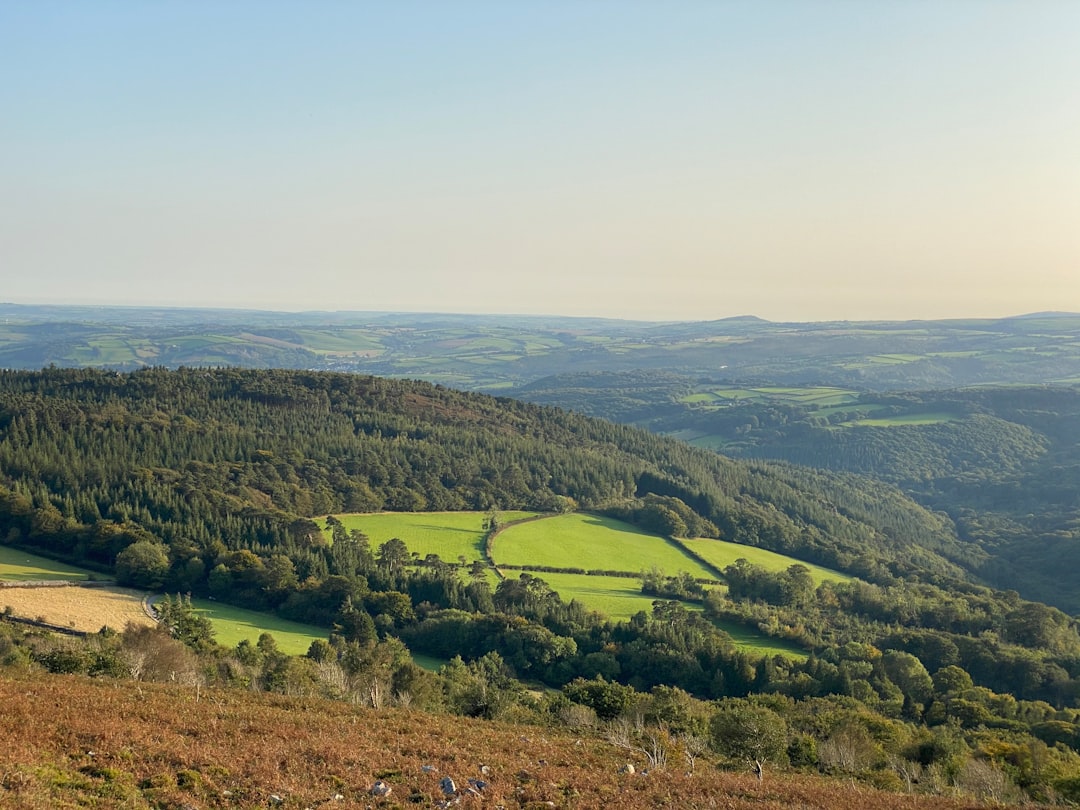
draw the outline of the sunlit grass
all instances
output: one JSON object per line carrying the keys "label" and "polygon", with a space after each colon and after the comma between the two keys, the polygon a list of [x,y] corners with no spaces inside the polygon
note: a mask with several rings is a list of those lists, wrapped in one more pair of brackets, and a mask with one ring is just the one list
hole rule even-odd
{"label": "sunlit grass", "polygon": [[816,586],[824,581],[845,582],[853,580],[850,576],[830,569],[809,563],[768,550],[751,546],[708,538],[679,539],[678,541],[711,564],[722,570],[741,558],[753,564],[772,572],[784,571],[792,565],[798,564],[808,568]]}
{"label": "sunlit grass", "polygon": [[585,513],[575,513],[546,518],[509,527],[494,538],[492,553],[495,564],[595,570],[615,570],[635,573],[657,568],[671,576],[685,571],[696,577],[713,579],[713,574],[684,551],[663,538],[617,520]]}
{"label": "sunlit grass", "polygon": [[0,581],[69,580],[84,580],[90,577],[92,572],[35,555],[6,546],[0,546]]}
{"label": "sunlit grass", "polygon": [[[476,511],[454,512],[365,513],[334,515],[348,531],[358,529],[368,536],[373,550],[391,538],[401,539],[411,552],[418,554],[421,559],[430,554],[436,554],[446,562],[455,563],[463,556],[467,562],[484,559],[484,539],[486,534],[483,524],[489,513]],[[503,524],[535,516],[535,512],[508,511],[496,513]],[[325,519],[318,519],[318,523],[329,536]]]}
{"label": "sunlit grass", "polygon": [[214,631],[214,638],[217,643],[230,648],[234,647],[242,640],[247,639],[254,645],[262,633],[270,633],[275,639],[278,649],[290,655],[304,655],[313,641],[317,639],[327,640],[330,631],[327,629],[282,619],[268,613],[244,609],[212,600],[193,598],[192,603],[193,607],[211,620]]}
{"label": "sunlit grass", "polygon": [[942,412],[927,413],[906,414],[884,417],[874,417],[862,419],[844,424],[848,426],[887,427],[914,425],[929,425],[957,421],[961,418],[953,414]]}

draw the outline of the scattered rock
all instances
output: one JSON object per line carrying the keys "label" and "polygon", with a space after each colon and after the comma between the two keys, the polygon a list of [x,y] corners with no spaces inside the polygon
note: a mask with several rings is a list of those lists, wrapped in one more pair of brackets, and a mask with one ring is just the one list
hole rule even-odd
{"label": "scattered rock", "polygon": [[489,766],[485,765],[481,765],[479,768],[481,775],[487,776],[491,774],[493,770]]}
{"label": "scattered rock", "polygon": [[636,770],[632,763],[627,763],[621,767],[619,771],[620,774],[627,774],[631,775],[635,774]]}
{"label": "scattered rock", "polygon": [[432,774],[437,772],[437,767],[430,765],[424,765],[420,768],[422,772],[428,774]]}
{"label": "scattered rock", "polygon": [[457,789],[456,785],[452,778],[448,777],[444,777],[440,782],[440,788],[446,796],[451,796],[456,793]]}
{"label": "scattered rock", "polygon": [[382,780],[379,780],[374,783],[369,792],[372,796],[383,797],[389,796],[392,792],[392,787]]}
{"label": "scattered rock", "polygon": [[469,778],[469,785],[479,791],[483,791],[488,787],[489,783],[484,780]]}
{"label": "scattered rock", "polygon": [[272,805],[280,805],[284,803],[283,797],[277,794],[271,794],[268,798],[269,803]]}

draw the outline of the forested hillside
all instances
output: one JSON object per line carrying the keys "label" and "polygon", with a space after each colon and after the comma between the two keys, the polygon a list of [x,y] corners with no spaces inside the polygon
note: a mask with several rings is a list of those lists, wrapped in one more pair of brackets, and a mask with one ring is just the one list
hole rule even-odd
{"label": "forested hillside", "polygon": [[423,383],[325,373],[225,370],[147,370],[129,374],[53,369],[35,373],[0,372],[0,470],[5,486],[0,518],[8,542],[31,544],[54,553],[110,567],[130,539],[147,532],[171,546],[173,573],[191,562],[185,583],[198,588],[207,574],[191,560],[208,564],[222,549],[284,552],[306,573],[322,570],[322,550],[311,546],[312,516],[345,511],[523,508],[557,510],[572,502],[588,508],[608,508],[649,493],[677,497],[718,526],[725,539],[764,546],[875,579],[916,569],[929,576],[956,576],[969,551],[945,523],[891,489],[875,490],[872,499],[851,480],[738,462],[636,429],[523,403],[458,392]]}
{"label": "forested hillside", "polygon": [[[947,515],[961,537],[976,549],[965,560],[981,578],[1073,612],[1080,611],[1080,586],[1072,573],[1080,559],[1080,391],[1070,386],[1012,386],[898,393],[876,393],[824,387],[783,388],[692,380],[682,375],[638,373],[627,374],[571,375],[539,381],[518,393],[523,397],[642,426],[736,457],[783,460],[810,467],[857,473],[895,486],[935,513]],[[871,487],[863,481],[856,489],[867,491]]]}

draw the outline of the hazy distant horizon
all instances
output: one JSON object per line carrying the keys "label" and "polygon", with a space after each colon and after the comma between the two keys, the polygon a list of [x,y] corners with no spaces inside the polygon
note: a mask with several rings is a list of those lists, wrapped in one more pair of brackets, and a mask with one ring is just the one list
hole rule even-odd
{"label": "hazy distant horizon", "polygon": [[832,318],[772,318],[753,313],[724,314],[705,318],[658,318],[540,312],[427,310],[410,310],[404,309],[380,310],[319,307],[315,308],[259,307],[226,304],[186,305],[171,303],[123,303],[99,301],[80,301],[40,300],[30,301],[0,300],[0,306],[9,305],[31,307],[122,309],[159,309],[200,311],[249,312],[257,314],[308,315],[342,316],[347,315],[430,317],[479,317],[545,319],[586,319],[652,323],[688,323],[740,319],[756,319],[772,323],[808,324],[838,322],[899,322],[973,320],[1002,320],[1032,317],[1080,317],[1080,311],[1058,310],[1040,310],[987,315],[953,315],[937,318],[912,317],[882,318],[871,317],[863,318],[840,317]]}
{"label": "hazy distant horizon", "polygon": [[668,321],[708,320],[748,314],[783,322],[964,318],[1080,308],[1080,2],[861,3],[850,0],[736,0],[489,2],[235,0],[221,4],[105,0],[94,3],[0,3],[0,211],[0,299],[100,304],[558,315]]}

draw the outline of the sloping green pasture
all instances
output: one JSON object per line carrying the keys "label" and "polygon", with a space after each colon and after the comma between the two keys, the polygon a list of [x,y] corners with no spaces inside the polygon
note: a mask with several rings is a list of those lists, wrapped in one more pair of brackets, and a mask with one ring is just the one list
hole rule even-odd
{"label": "sloping green pasture", "polygon": [[916,425],[928,425],[956,421],[960,421],[961,417],[954,414],[943,412],[933,412],[931,413],[917,413],[905,414],[883,417],[867,418],[844,424],[846,426],[886,427]]}
{"label": "sloping green pasture", "polygon": [[0,546],[0,580],[7,581],[68,580],[86,580],[92,572],[31,554],[6,546]]}
{"label": "sloping green pasture", "polygon": [[[470,512],[384,513],[343,514],[335,516],[349,532],[356,528],[368,536],[373,551],[388,540],[394,538],[402,540],[411,552],[417,553],[421,559],[430,554],[437,554],[444,562],[455,563],[463,555],[467,562],[484,559],[484,544],[485,532],[483,525],[488,513],[475,511]],[[496,513],[501,524],[536,516],[536,512],[508,511]],[[318,523],[329,539],[330,535],[325,519],[318,519]]]}
{"label": "sloping green pasture", "polygon": [[330,630],[315,626],[285,620],[268,613],[253,611],[210,600],[194,598],[192,602],[193,607],[211,620],[215,633],[215,642],[227,647],[235,647],[241,640],[246,639],[255,644],[262,633],[271,633],[281,651],[291,655],[302,655],[306,653],[312,641],[318,639],[327,640]]}
{"label": "sloping green pasture", "polygon": [[[651,612],[654,597],[641,594],[641,580],[637,578],[543,572],[532,574],[545,581],[566,602],[576,599],[589,610],[595,610],[616,621],[626,620],[640,611]],[[505,571],[508,579],[519,575],[517,571]]]}
{"label": "sloping green pasture", "polygon": [[720,620],[714,620],[714,625],[728,633],[738,648],[746,652],[769,656],[781,655],[790,658],[804,659],[808,657],[806,650],[792,643],[779,639],[766,636],[742,625]]}
{"label": "sloping green pasture", "polygon": [[384,350],[384,346],[364,330],[354,329],[328,330],[308,329],[297,329],[296,334],[300,339],[300,345],[309,350],[321,354],[350,354],[359,352],[380,353]]}
{"label": "sloping green pasture", "polygon": [[736,401],[777,401],[801,405],[835,406],[857,401],[859,393],[849,389],[825,386],[797,387],[764,387],[746,388],[731,386],[719,386],[693,393],[681,399],[684,403],[702,405],[728,403]]}
{"label": "sloping green pasture", "polygon": [[581,568],[587,570],[646,571],[656,567],[671,576],[687,571],[696,578],[715,579],[715,574],[675,545],[653,534],[613,519],[574,512],[510,526],[495,537],[492,544],[492,556],[496,564],[559,568]]}
{"label": "sloping green pasture", "polygon": [[[617,622],[627,620],[639,611],[651,614],[654,597],[642,594],[640,579],[630,578],[542,572],[536,575],[558,593],[565,603],[575,599],[589,609],[599,611]],[[729,634],[738,647],[762,655],[783,655],[789,657],[806,658],[806,651],[793,644],[766,636],[742,625],[724,621],[714,621],[715,625]],[[683,603],[688,610],[701,611],[700,605]]]}
{"label": "sloping green pasture", "polygon": [[681,539],[677,541],[711,564],[722,570],[741,558],[753,564],[772,572],[784,571],[793,564],[803,565],[809,570],[816,586],[825,581],[844,582],[851,581],[852,577],[836,571],[799,560],[768,550],[746,545],[708,538],[696,538],[692,539]]}

